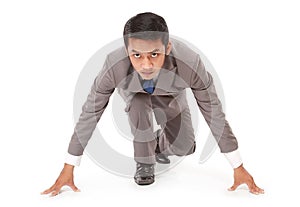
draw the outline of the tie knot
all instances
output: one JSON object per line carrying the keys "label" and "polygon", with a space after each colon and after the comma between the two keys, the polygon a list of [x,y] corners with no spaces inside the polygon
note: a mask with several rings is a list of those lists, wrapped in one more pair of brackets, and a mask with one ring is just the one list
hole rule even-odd
{"label": "tie knot", "polygon": [[154,83],[153,79],[149,80],[144,80],[143,83],[143,87],[144,91],[145,91],[150,94],[152,94],[154,91]]}

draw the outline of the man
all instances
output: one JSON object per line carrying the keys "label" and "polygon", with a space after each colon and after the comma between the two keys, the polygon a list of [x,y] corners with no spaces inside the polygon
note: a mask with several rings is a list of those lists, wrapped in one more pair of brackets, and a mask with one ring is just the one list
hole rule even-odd
{"label": "man", "polygon": [[[133,178],[138,185],[149,185],[155,181],[155,163],[170,164],[169,155],[185,156],[194,153],[196,145],[190,113],[186,98],[186,89],[191,89],[199,107],[215,138],[221,151],[229,161],[234,170],[234,185],[228,190],[234,190],[241,184],[246,183],[252,193],[259,194],[264,192],[261,188],[257,187],[252,177],[244,168],[239,154],[237,141],[223,113],[221,103],[217,96],[211,75],[206,70],[198,54],[179,41],[170,39],[167,24],[163,18],[153,13],[141,13],[129,19],[125,25],[123,34],[125,46],[113,52],[107,56],[103,69],[96,78],[86,101],[82,108],[82,112],[69,145],[68,155],[64,168],[53,186],[43,192],[45,194],[57,195],[63,185],[69,185],[75,192],[79,189],[74,185],[73,174],[74,166],[79,165],[81,156],[98,122],[108,103],[109,98],[116,88],[127,104],[126,111],[133,136],[134,152],[134,158],[136,162],[136,172]],[[155,132],[153,130],[153,114],[161,129]]]}

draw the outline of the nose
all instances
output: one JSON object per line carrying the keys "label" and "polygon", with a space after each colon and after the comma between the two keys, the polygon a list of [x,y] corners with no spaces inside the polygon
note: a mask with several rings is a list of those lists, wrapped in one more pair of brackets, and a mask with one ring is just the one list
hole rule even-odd
{"label": "nose", "polygon": [[153,65],[149,57],[148,58],[147,56],[143,58],[142,63],[142,68],[146,69],[150,69],[154,66]]}

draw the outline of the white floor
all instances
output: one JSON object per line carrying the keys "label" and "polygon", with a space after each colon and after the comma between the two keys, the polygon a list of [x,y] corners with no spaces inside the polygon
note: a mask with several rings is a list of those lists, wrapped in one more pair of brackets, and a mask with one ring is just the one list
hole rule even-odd
{"label": "white floor", "polygon": [[221,155],[216,152],[207,163],[201,165],[197,164],[197,153],[182,161],[179,165],[167,172],[161,175],[156,177],[156,181],[153,185],[147,186],[137,186],[132,179],[117,176],[109,173],[98,167],[92,162],[88,158],[84,158],[81,167],[77,168],[75,172],[75,180],[76,184],[82,191],[78,193],[74,193],[67,187],[63,188],[63,192],[56,197],[52,197],[39,195],[39,192],[50,186],[54,181],[60,170],[57,164],[47,165],[43,163],[38,167],[27,166],[18,173],[14,174],[14,180],[9,181],[5,181],[5,188],[1,189],[3,196],[1,202],[6,202],[6,206],[14,206],[22,204],[33,206],[97,206],[101,205],[132,206],[152,206],[157,204],[175,206],[189,205],[216,206],[220,205],[227,206],[268,206],[276,204],[282,206],[288,202],[290,206],[297,206],[297,190],[296,179],[300,172],[293,171],[276,171],[277,168],[271,163],[267,165],[254,164],[246,166],[255,178],[258,185],[264,188],[267,193],[258,196],[249,193],[246,186],[241,186],[236,192],[229,192],[226,190],[232,183],[232,171]]}

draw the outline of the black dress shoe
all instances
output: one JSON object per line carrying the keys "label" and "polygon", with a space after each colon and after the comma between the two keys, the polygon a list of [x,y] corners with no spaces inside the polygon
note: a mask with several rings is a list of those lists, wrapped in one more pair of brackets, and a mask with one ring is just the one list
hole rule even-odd
{"label": "black dress shoe", "polygon": [[138,163],[137,164],[136,172],[134,178],[135,182],[139,185],[149,185],[153,183],[154,183],[154,164],[150,164]]}
{"label": "black dress shoe", "polygon": [[169,157],[161,153],[156,153],[155,157],[157,162],[163,164],[169,164],[170,163],[170,159],[168,158]]}

